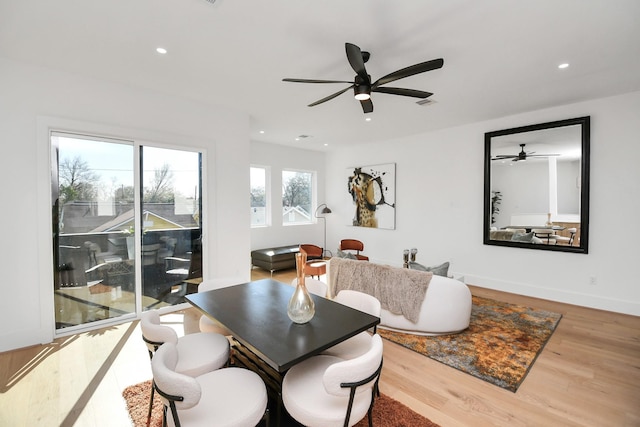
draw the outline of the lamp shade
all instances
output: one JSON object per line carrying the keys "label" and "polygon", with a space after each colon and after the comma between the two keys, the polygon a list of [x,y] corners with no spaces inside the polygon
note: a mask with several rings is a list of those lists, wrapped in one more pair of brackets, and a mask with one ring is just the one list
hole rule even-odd
{"label": "lamp shade", "polygon": [[318,217],[318,214],[328,214],[332,213],[331,209],[325,204],[322,204],[318,206],[315,212],[315,217]]}

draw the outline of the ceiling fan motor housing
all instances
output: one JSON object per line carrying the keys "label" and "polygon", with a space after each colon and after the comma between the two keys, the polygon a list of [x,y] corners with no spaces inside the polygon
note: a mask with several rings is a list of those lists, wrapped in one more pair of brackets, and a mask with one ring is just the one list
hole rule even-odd
{"label": "ceiling fan motor housing", "polygon": [[370,98],[371,89],[370,82],[370,75],[368,81],[364,81],[360,76],[356,75],[354,83],[354,94],[355,98],[361,100],[365,100]]}

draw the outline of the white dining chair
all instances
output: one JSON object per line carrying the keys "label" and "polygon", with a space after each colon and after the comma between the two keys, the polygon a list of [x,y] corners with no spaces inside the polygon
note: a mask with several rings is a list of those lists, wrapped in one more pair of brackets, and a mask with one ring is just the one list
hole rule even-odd
{"label": "white dining chair", "polygon": [[159,348],[151,362],[154,388],[163,401],[163,425],[188,427],[201,426],[232,427],[254,427],[263,420],[269,426],[269,414],[267,409],[268,397],[266,387],[259,375],[247,369],[234,367],[215,370],[195,377],[187,376],[176,371],[180,358],[178,350],[173,343],[166,343]]}
{"label": "white dining chair", "polygon": [[[150,310],[142,314],[140,323],[143,339],[149,352],[149,356],[153,361],[156,351],[165,343],[171,343],[175,345],[179,354],[179,361],[175,367],[177,372],[188,376],[195,377],[221,368],[228,364],[230,353],[230,343],[224,335],[213,333],[199,333],[189,334],[179,337],[173,328],[161,324],[158,310]],[[148,420],[150,420],[155,391],[152,389],[149,405]]]}
{"label": "white dining chair", "polygon": [[299,423],[311,427],[332,427],[353,426],[369,414],[369,426],[372,426],[371,413],[373,409],[375,395],[382,366],[383,345],[381,337],[376,334],[372,338],[368,352],[354,359],[344,360],[330,355],[317,355],[297,364],[286,372],[282,386],[282,398],[286,411]]}
{"label": "white dining chair", "polygon": [[[235,285],[242,282],[242,281],[236,278],[223,278],[217,279],[203,280],[198,286],[198,292],[205,292],[211,290],[221,289],[227,287]],[[204,314],[199,318],[199,328],[201,332],[205,332],[218,333],[229,337],[232,333],[226,328]]]}
{"label": "white dining chair", "polygon": [[[364,312],[373,316],[380,317],[381,313],[381,304],[378,299],[368,294],[362,292],[351,290],[342,290],[335,296],[334,301],[360,311]],[[369,332],[365,331],[358,334],[353,337],[339,343],[322,352],[324,354],[338,357],[342,359],[351,359],[359,356],[367,352],[371,344],[372,337]],[[375,327],[373,333],[376,332]]]}
{"label": "white dining chair", "polygon": [[[328,288],[327,284],[319,280],[307,277],[305,279],[305,286],[310,293],[326,298],[327,296]],[[297,278],[294,278],[291,283],[294,288],[297,284]]]}

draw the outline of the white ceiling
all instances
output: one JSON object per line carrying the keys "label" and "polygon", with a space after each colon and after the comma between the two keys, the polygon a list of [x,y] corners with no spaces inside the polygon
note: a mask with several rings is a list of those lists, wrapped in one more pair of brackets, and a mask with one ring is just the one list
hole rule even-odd
{"label": "white ceiling", "polygon": [[[316,149],[394,138],[558,105],[640,90],[640,0],[540,0],[532,1],[496,0],[320,0],[217,0],[214,4],[201,0],[0,0],[0,56],[24,62],[136,86],[248,112],[251,118],[251,139]],[[390,85],[434,92],[432,105],[418,106],[415,98],[373,93],[374,112],[365,116],[350,91],[324,104],[309,108],[308,104],[349,85],[282,83],[283,77],[352,80],[354,75],[345,56],[344,42],[351,42],[372,53],[366,68],[374,80],[397,69],[435,58],[444,57],[444,68],[394,82]],[[169,50],[163,57],[154,51],[159,45]],[[572,64],[565,71],[556,68],[562,61]],[[296,135],[312,136],[295,143]]]}

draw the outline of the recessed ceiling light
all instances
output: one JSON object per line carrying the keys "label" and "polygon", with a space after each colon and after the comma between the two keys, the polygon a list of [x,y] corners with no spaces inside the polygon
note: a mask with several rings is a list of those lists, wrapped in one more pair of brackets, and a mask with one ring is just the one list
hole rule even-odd
{"label": "recessed ceiling light", "polygon": [[163,55],[167,53],[167,50],[164,48],[160,47],[159,46],[156,50],[157,53],[162,54],[163,54]]}
{"label": "recessed ceiling light", "polygon": [[259,132],[260,134],[264,134],[266,132],[264,130],[260,130]]}
{"label": "recessed ceiling light", "polygon": [[558,67],[560,69],[565,69],[569,67],[569,63],[561,63],[563,64],[559,64]]}
{"label": "recessed ceiling light", "polygon": [[299,141],[301,139],[297,137],[296,136],[295,141]]}
{"label": "recessed ceiling light", "polygon": [[371,117],[367,117],[366,119],[365,117],[365,121],[370,122],[372,120]]}
{"label": "recessed ceiling light", "polygon": [[324,143],[324,145],[325,147],[329,145],[328,143]]}

